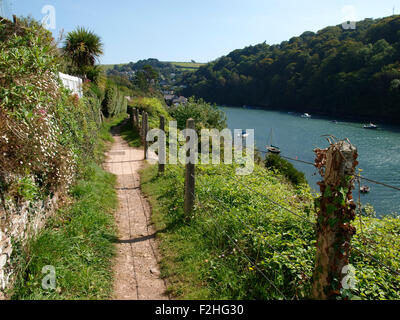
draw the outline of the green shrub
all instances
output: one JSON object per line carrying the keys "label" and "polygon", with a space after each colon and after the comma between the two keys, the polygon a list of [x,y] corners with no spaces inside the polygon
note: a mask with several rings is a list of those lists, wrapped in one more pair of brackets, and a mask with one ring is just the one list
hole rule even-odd
{"label": "green shrub", "polygon": [[187,104],[181,104],[177,106],[173,106],[169,108],[171,116],[177,121],[178,128],[182,130],[186,128],[186,120],[190,118],[195,119],[196,129],[199,132],[203,128],[216,129],[221,130],[226,128],[226,117],[223,111],[219,110],[217,106],[208,103],[201,99],[197,100],[190,98]]}
{"label": "green shrub", "polygon": [[[25,196],[18,193],[19,188],[15,185],[18,177],[32,177],[39,190],[44,196],[55,191],[65,191],[71,186],[75,177],[89,160],[95,156],[102,119],[100,102],[104,94],[96,84],[84,84],[84,97],[80,99],[64,88],[57,76],[63,61],[50,33],[37,23],[24,23],[30,27],[19,26],[17,34],[11,33],[0,23],[0,34],[5,40],[0,43],[0,180],[3,186],[1,192],[18,199]],[[126,100],[118,90],[112,103],[111,115],[126,111]],[[15,176],[8,175],[11,171]]]}
{"label": "green shrub", "polygon": [[[163,102],[159,98],[153,97],[137,97],[130,101],[130,108],[136,108],[141,111],[144,111],[148,113],[148,123],[150,129],[158,128],[159,124],[159,118],[161,115],[164,116],[166,121],[171,120],[171,116],[168,113]],[[168,126],[168,124],[165,125]]]}
{"label": "green shrub", "polygon": [[283,175],[290,181],[296,185],[304,184],[307,183],[304,173],[299,171],[289,162],[278,155],[274,154],[268,154],[265,160],[265,166],[269,169],[276,170]]}
{"label": "green shrub", "polygon": [[127,109],[127,100],[124,95],[122,91],[119,90],[117,86],[110,82],[109,82],[106,87],[104,99],[102,103],[102,108],[103,114],[107,117],[113,117],[121,113],[126,113]]}

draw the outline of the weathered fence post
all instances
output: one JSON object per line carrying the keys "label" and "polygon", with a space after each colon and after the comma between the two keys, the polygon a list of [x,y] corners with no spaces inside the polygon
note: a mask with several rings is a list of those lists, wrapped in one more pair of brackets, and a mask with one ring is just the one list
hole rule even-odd
{"label": "weathered fence post", "polygon": [[141,113],[142,117],[141,126],[140,130],[141,132],[140,136],[141,135],[142,144],[144,145],[144,141],[145,139],[144,134],[144,130],[145,126],[144,125],[145,117],[145,113],[143,110]]}
{"label": "weathered fence post", "polygon": [[148,125],[148,116],[147,112],[144,112],[143,115],[144,120],[143,121],[143,135],[144,153],[144,157],[145,161],[147,159],[148,143],[147,139]]}
{"label": "weathered fence post", "polygon": [[135,130],[136,126],[136,118],[135,120],[136,115],[135,112],[136,108],[131,108],[132,112],[132,122],[131,120],[132,124],[132,129]]}
{"label": "weathered fence post", "polygon": [[[165,138],[165,134],[160,134],[159,139],[159,153],[158,157],[159,161],[158,170],[159,174],[163,174],[165,170],[166,156],[166,151],[165,144],[166,146]],[[159,128],[162,133],[165,133],[165,120],[164,116],[160,116],[160,123]]]}
{"label": "weathered fence post", "polygon": [[312,292],[313,298],[321,300],[330,299],[335,299],[342,294],[340,292],[342,285],[344,267],[349,264],[350,246],[351,237],[355,234],[355,229],[351,224],[356,215],[355,212],[356,205],[353,199],[352,190],[354,188],[355,168],[358,164],[357,159],[358,155],[357,150],[348,140],[349,139],[333,143],[328,139],[331,145],[326,149],[315,149],[316,157],[316,166],[323,177],[323,181],[318,183],[320,186],[321,196],[316,200],[317,214],[317,244],[315,266],[313,275]]}
{"label": "weathered fence post", "polygon": [[128,110],[129,116],[129,121],[132,127],[132,129],[134,128],[133,119],[134,115],[133,117],[133,108],[129,108]]}
{"label": "weathered fence post", "polygon": [[134,110],[134,124],[136,129],[140,128],[139,127],[139,115],[138,110],[136,107]]}
{"label": "weathered fence post", "polygon": [[[190,156],[188,163],[186,164],[185,175],[185,189],[184,208],[185,214],[188,215],[193,210],[195,194],[195,164],[194,160],[196,160],[191,158]],[[195,123],[193,119],[188,119],[186,123],[186,128],[195,130]],[[187,135],[186,141],[187,143],[190,139],[191,138]]]}

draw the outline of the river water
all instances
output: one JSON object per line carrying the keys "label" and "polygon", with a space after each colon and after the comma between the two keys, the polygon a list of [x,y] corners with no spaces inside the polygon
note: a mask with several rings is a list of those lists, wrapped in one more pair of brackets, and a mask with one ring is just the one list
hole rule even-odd
{"label": "river water", "polygon": [[[298,114],[289,114],[285,112],[270,111],[257,109],[247,109],[235,107],[220,107],[227,115],[229,129],[255,129],[255,144],[259,150],[264,150],[270,135],[271,127],[273,131],[273,144],[280,147],[282,155],[307,161],[314,162],[314,148],[325,148],[329,144],[322,135],[331,134],[340,139],[348,138],[358,148],[359,158],[359,168],[363,170],[361,174],[368,178],[395,186],[400,188],[400,128],[386,125],[379,125],[379,130],[368,130],[362,128],[362,123],[349,122],[336,119],[325,118],[312,115],[311,119],[303,118]],[[377,215],[381,216],[396,212],[400,214],[400,191],[398,191],[364,181],[361,184],[371,186],[371,193],[361,195],[362,204],[371,204],[375,208]],[[319,190],[316,183],[322,178],[318,175],[315,167],[297,162],[291,161],[296,168],[304,173],[311,187],[315,190]],[[358,192],[353,195],[358,200]],[[331,121],[338,120],[337,124]]]}

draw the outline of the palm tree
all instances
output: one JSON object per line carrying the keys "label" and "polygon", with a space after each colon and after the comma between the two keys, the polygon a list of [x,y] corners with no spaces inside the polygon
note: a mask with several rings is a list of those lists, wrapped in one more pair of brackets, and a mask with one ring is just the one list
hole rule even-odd
{"label": "palm tree", "polygon": [[70,32],[66,37],[63,48],[64,53],[67,57],[71,59],[73,65],[77,68],[77,72],[82,76],[86,76],[87,70],[94,66],[96,61],[103,53],[103,44],[99,36],[98,36],[93,32],[82,27],[78,27],[75,31]]}

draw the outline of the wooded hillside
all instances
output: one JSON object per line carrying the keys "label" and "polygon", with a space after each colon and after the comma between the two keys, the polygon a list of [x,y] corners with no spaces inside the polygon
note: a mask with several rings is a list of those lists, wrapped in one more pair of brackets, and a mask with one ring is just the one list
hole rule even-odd
{"label": "wooded hillside", "polygon": [[343,29],[341,25],[328,27],[317,32],[304,32],[300,37],[295,37],[276,45],[261,44],[234,51],[200,68],[194,73],[186,74],[181,84],[187,85],[182,94],[186,96],[194,95],[219,104],[238,105],[250,105],[296,111],[352,116],[374,120],[389,120],[400,123],[400,16],[392,16],[381,19],[367,19],[357,23],[355,30]]}

